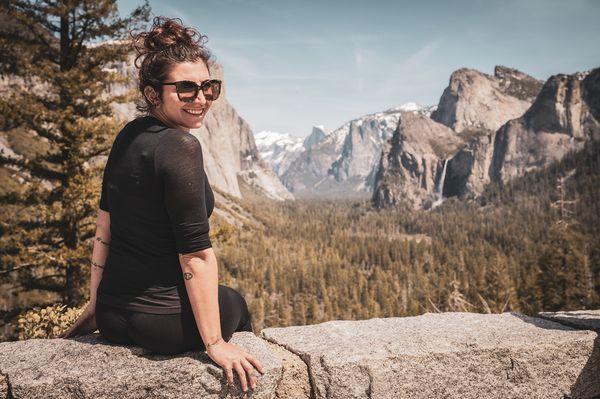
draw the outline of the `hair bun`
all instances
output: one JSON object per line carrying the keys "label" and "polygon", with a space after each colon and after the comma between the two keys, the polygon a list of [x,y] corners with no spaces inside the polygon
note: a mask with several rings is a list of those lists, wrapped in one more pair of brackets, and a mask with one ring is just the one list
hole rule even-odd
{"label": "hair bun", "polygon": [[143,54],[172,51],[174,47],[197,47],[204,37],[197,32],[194,28],[184,26],[180,18],[169,18],[162,16],[158,16],[153,19],[153,25],[149,31],[140,33],[134,37],[134,45],[139,54]]}
{"label": "hair bun", "polygon": [[153,102],[148,99],[144,91],[147,86],[151,86],[158,95],[162,95],[162,87],[161,82],[165,82],[170,72],[178,63],[203,61],[210,73],[209,64],[212,57],[211,52],[204,45],[207,40],[206,36],[199,33],[196,29],[184,26],[180,18],[170,18],[162,16],[154,17],[152,26],[149,30],[136,33],[130,31],[133,46],[137,54],[133,64],[139,69],[138,74],[139,80],[138,84],[142,97],[136,108],[142,112],[147,112],[154,107]]}

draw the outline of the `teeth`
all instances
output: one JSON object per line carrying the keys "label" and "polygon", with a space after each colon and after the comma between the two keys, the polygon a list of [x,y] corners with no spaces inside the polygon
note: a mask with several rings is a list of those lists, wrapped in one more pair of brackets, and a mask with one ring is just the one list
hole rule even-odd
{"label": "teeth", "polygon": [[204,111],[203,109],[201,110],[196,110],[188,109],[183,110],[191,114],[196,115],[202,115]]}

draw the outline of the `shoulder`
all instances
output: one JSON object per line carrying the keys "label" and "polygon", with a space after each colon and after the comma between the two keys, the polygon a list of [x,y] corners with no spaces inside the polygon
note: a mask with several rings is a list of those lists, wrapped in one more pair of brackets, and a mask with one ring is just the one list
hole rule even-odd
{"label": "shoulder", "polygon": [[154,161],[155,173],[160,176],[163,171],[168,171],[167,173],[184,170],[191,168],[203,168],[203,157],[201,144],[198,139],[193,134],[180,130],[171,128],[167,128],[162,131],[154,152]]}
{"label": "shoulder", "polygon": [[164,151],[164,150],[175,151],[186,153],[192,153],[201,151],[201,144],[197,137],[190,133],[178,129],[168,128],[163,131],[158,143],[157,150]]}

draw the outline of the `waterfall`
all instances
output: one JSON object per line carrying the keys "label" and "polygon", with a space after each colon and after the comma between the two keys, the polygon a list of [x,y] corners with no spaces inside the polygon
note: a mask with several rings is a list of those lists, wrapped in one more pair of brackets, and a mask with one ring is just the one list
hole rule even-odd
{"label": "waterfall", "polygon": [[432,205],[431,209],[432,209],[440,205],[443,201],[443,190],[446,172],[448,160],[447,158],[444,162],[444,164],[441,176],[439,180],[436,188],[435,193],[436,198]]}

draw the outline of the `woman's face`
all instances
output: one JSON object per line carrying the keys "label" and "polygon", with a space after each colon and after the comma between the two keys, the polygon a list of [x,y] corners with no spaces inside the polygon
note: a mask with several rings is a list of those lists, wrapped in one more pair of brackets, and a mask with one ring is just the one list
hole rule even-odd
{"label": "woman's face", "polygon": [[[181,101],[178,96],[175,85],[162,85],[162,95],[160,99],[160,105],[153,108],[152,113],[173,126],[186,131],[200,127],[207,112],[213,101],[207,101],[200,89],[197,97],[193,102],[189,103]],[[182,81],[186,80],[194,82],[199,85],[204,81],[210,79],[208,68],[204,62],[201,60],[196,62],[191,62],[177,63],[171,70],[164,83]]]}

